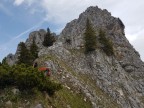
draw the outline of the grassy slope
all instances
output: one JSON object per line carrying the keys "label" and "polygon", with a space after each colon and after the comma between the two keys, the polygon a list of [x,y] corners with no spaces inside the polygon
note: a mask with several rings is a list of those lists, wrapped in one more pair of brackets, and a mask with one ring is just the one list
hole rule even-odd
{"label": "grassy slope", "polygon": [[[47,60],[51,60],[60,65],[60,67],[64,67],[62,68],[64,69],[68,72],[69,72],[74,76],[78,78],[79,80],[85,84],[89,85],[90,86],[92,90],[94,90],[96,94],[99,99],[99,100],[96,101],[96,104],[101,108],[120,108],[120,104],[119,106],[114,99],[102,90],[96,85],[95,81],[94,81],[89,77],[91,76],[79,74],[76,74],[71,67],[66,64],[68,63],[66,63],[62,60],[58,59],[56,56],[52,55],[49,55],[41,58],[40,57],[40,61],[43,62]],[[78,56],[79,55],[81,54],[77,52]],[[75,102],[74,100],[75,104],[77,104],[76,101]],[[74,108],[76,107],[71,107]],[[75,52],[74,54],[76,54]],[[64,95],[65,97],[65,94]]]}
{"label": "grassy slope", "polygon": [[[88,101],[86,101],[85,103],[84,98],[81,94],[77,94],[72,92],[68,89],[64,87],[64,88],[56,93],[53,97],[49,97],[46,93],[42,93],[37,91],[34,92],[36,93],[32,95],[30,94],[25,94],[27,93],[23,94],[15,95],[11,92],[11,88],[8,89],[8,88],[2,91],[1,90],[0,101],[0,108],[5,108],[5,103],[10,100],[13,104],[13,108],[23,107],[24,108],[32,108],[38,104],[42,104],[44,108],[51,108],[52,105],[52,108],[67,108],[69,106],[72,108],[90,108],[92,107],[90,102]],[[2,95],[3,93],[3,97]]]}

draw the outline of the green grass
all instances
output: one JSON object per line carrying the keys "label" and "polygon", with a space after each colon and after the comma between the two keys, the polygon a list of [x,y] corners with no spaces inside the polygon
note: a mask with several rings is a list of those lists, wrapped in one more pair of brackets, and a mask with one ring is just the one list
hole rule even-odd
{"label": "green grass", "polygon": [[67,108],[68,104],[71,108],[92,108],[91,102],[90,101],[86,101],[85,103],[84,98],[82,94],[77,94],[73,92],[72,92],[66,88],[63,88],[63,89],[59,91],[56,93],[56,98],[58,99],[54,100],[54,104],[56,108]]}
{"label": "green grass", "polygon": [[[55,95],[51,97],[46,94],[47,93],[41,92],[36,90],[34,93],[24,92],[20,92],[20,94],[16,95],[15,95],[11,92],[12,88],[6,88],[6,89],[1,91],[0,98],[0,108],[5,108],[5,103],[10,100],[12,102],[13,108],[23,107],[24,108],[31,108],[35,106],[40,103],[41,104],[42,104],[44,108],[50,108],[52,106],[54,108],[67,108],[67,106],[70,106],[72,108],[92,108],[91,102],[89,101],[84,102],[84,98],[82,94],[77,94],[68,89],[64,87],[62,87],[64,88],[57,92],[56,93]],[[29,103],[30,104],[26,105],[28,101]],[[2,101],[3,99],[3,103]]]}
{"label": "green grass", "polygon": [[[24,108],[30,108],[35,106],[40,103],[45,106],[43,107],[45,108],[49,108],[50,104],[49,104],[48,100],[46,100],[44,93],[43,93],[39,91],[35,91],[35,93],[32,93],[27,91],[21,92],[18,94],[13,94],[11,90],[13,89],[11,88],[7,88],[3,90],[1,90],[0,99],[0,108],[5,108],[5,104],[7,101],[11,101],[12,103],[13,108],[23,107]],[[29,103],[27,106],[28,101]]]}

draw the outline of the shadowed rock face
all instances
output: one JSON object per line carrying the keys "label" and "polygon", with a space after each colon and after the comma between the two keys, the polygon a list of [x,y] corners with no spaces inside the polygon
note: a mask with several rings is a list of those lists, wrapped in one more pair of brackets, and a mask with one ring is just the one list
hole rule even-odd
{"label": "shadowed rock face", "polygon": [[[102,10],[97,7],[89,7],[86,11],[80,14],[79,18],[69,22],[61,33],[58,39],[54,45],[50,47],[46,48],[42,46],[43,36],[46,32],[42,30],[36,32],[32,32],[29,37],[25,44],[28,48],[35,37],[39,50],[39,64],[44,63],[48,64],[52,71],[54,76],[59,69],[63,72],[62,77],[58,79],[61,82],[68,85],[72,88],[75,88],[76,90],[81,92],[91,101],[94,108],[102,107],[105,108],[112,108],[107,104],[116,103],[115,108],[120,108],[118,107],[127,108],[143,108],[144,106],[142,100],[144,97],[144,65],[140,58],[138,53],[128,41],[125,36],[124,29],[124,25],[120,19],[113,17],[106,9]],[[83,50],[84,46],[84,34],[86,26],[86,22],[87,18],[89,19],[97,36],[99,36],[99,31],[100,29],[104,30],[106,34],[106,38],[111,40],[113,44],[115,56],[108,56],[99,48],[89,54],[84,54]],[[98,102],[102,101],[103,106]]]}

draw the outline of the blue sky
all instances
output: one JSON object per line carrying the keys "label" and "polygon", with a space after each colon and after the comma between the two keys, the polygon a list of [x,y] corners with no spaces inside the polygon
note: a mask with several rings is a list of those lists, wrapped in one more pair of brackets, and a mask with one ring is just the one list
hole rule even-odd
{"label": "blue sky", "polygon": [[11,53],[15,53],[17,46],[17,45],[20,41],[24,41],[27,39],[30,32],[36,30],[41,29],[41,28],[45,29],[50,26],[51,31],[56,32],[58,35],[64,27],[66,23],[76,18],[78,18],[79,14],[84,11],[87,7],[92,6],[97,6],[103,9],[107,9],[113,16],[118,17],[124,22],[126,29],[125,28],[126,36],[134,47],[140,54],[142,59],[144,60],[144,49],[142,45],[144,42],[144,15],[142,14],[144,10],[144,4],[143,0],[106,0],[108,1],[102,0],[72,0],[74,1],[66,0],[0,0],[0,62],[7,54]]}
{"label": "blue sky", "polygon": [[[61,29],[62,25],[63,24],[57,24],[49,22],[44,18],[46,18],[46,14],[41,7],[38,7],[36,8],[41,10],[33,10],[37,7],[31,8],[34,4],[31,4],[30,7],[27,3],[21,4],[16,4],[16,2],[11,0],[1,0],[0,3],[0,62],[7,54],[11,53],[15,53],[17,46],[17,44],[21,41],[25,41],[28,37],[29,33],[32,31],[37,30],[42,28],[45,29],[48,27],[50,27],[52,31],[54,31],[58,33],[60,32],[59,29]],[[38,12],[33,12],[36,11]]]}

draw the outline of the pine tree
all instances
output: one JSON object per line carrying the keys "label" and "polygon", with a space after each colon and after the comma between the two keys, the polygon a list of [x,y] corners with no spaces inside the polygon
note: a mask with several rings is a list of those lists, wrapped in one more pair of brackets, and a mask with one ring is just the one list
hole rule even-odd
{"label": "pine tree", "polygon": [[8,65],[6,59],[6,57],[4,57],[1,64],[4,65]]}
{"label": "pine tree", "polygon": [[85,34],[84,38],[85,42],[85,52],[87,53],[91,51],[94,51],[96,48],[96,36],[91,24],[90,23],[89,19],[87,19],[86,26]]}
{"label": "pine tree", "polygon": [[38,59],[38,48],[36,44],[34,38],[33,41],[30,47],[30,52],[32,57],[32,61],[34,61],[37,57]]}
{"label": "pine tree", "polygon": [[52,35],[49,28],[47,28],[47,32],[45,36],[44,37],[43,45],[47,47],[52,46],[55,41],[54,35],[53,37]]}
{"label": "pine tree", "polygon": [[114,54],[112,42],[108,39],[106,38],[105,33],[104,31],[100,30],[99,33],[99,38],[100,36],[99,40],[102,45],[102,47],[101,47],[104,52],[109,56],[113,55]]}
{"label": "pine tree", "polygon": [[32,58],[31,54],[27,48],[26,47],[24,42],[20,42],[18,46],[20,47],[20,54],[19,52],[20,55],[18,57],[18,63],[21,64],[22,63],[28,65],[32,65]]}

